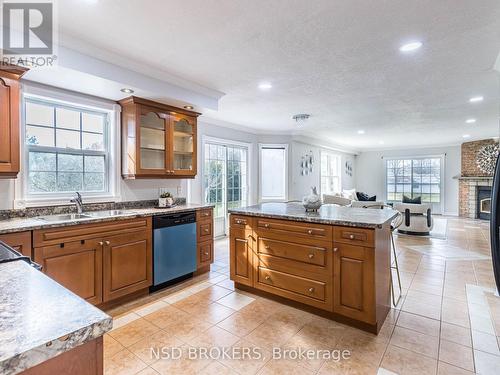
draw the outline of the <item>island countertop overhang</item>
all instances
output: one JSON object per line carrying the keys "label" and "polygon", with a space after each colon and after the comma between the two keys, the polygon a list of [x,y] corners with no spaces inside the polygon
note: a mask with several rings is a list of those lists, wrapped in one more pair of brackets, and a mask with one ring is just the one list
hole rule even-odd
{"label": "island countertop overhang", "polygon": [[228,213],[257,217],[315,223],[322,224],[363,228],[381,228],[388,224],[398,215],[397,211],[390,209],[375,209],[344,207],[332,205],[324,205],[316,212],[306,212],[303,206],[299,203],[260,203],[262,204],[239,208],[229,209]]}

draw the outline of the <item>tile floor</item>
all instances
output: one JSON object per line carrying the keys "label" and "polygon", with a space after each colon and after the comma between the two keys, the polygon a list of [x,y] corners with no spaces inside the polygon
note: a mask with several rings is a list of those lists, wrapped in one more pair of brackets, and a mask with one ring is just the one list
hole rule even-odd
{"label": "tile floor", "polygon": [[[396,309],[392,309],[378,337],[263,298],[235,290],[229,277],[227,240],[216,241],[214,262],[211,272],[108,312],[115,318],[114,329],[104,337],[105,374],[378,374],[500,374],[500,298],[493,296],[494,281],[489,251],[487,223],[468,219],[448,218],[447,239],[419,238],[401,235],[396,239],[403,287],[402,299]],[[320,357],[273,359],[273,348],[296,349],[348,350],[351,357],[338,360]],[[194,348],[224,348],[234,354],[232,358],[215,349],[211,357],[191,358]],[[179,354],[181,359],[170,359]]]}

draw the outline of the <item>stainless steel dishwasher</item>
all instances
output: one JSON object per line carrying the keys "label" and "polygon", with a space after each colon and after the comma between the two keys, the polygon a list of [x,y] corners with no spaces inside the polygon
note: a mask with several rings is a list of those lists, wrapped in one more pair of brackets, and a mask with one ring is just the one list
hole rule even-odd
{"label": "stainless steel dishwasher", "polygon": [[165,285],[172,283],[185,277],[189,277],[196,270],[197,264],[196,247],[197,249],[196,226],[196,216],[194,211],[157,216],[153,217],[153,284],[152,289],[158,289]]}

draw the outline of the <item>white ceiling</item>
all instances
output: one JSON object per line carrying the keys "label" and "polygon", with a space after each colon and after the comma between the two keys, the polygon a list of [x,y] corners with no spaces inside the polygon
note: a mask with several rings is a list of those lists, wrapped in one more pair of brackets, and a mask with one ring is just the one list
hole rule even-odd
{"label": "white ceiling", "polygon": [[[65,0],[59,2],[59,30],[61,43],[67,46],[75,39],[97,48],[227,94],[219,101],[219,110],[204,110],[204,115],[210,119],[237,124],[263,132],[289,132],[305,134],[361,150],[379,148],[451,144],[463,142],[462,134],[471,134],[470,140],[498,135],[500,92],[497,74],[493,69],[500,47],[500,2],[496,0],[388,0],[384,1],[350,0],[162,0]],[[401,44],[414,39],[423,40],[424,46],[415,53],[401,54],[398,49]],[[299,129],[290,117],[297,113],[311,113],[311,119]],[[469,104],[468,97],[481,94],[486,98],[483,103]],[[263,81],[270,81],[274,87],[265,93],[256,87]],[[476,125],[465,124],[466,118],[478,118]],[[366,131],[364,135],[356,134],[359,129]]]}

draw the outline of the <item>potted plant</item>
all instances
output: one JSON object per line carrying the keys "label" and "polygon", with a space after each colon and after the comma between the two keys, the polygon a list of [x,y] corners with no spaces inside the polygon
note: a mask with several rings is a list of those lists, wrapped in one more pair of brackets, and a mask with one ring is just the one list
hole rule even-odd
{"label": "potted plant", "polygon": [[172,194],[169,192],[165,192],[160,195],[159,202],[159,207],[169,207],[173,205],[174,201]]}

